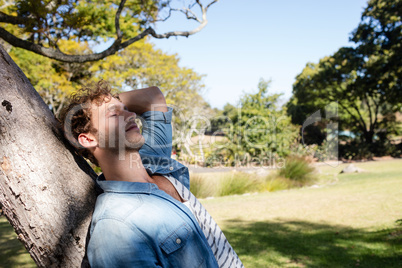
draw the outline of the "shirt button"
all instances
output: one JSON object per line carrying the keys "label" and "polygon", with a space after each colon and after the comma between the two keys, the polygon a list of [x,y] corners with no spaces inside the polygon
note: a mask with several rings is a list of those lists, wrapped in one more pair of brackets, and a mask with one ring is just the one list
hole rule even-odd
{"label": "shirt button", "polygon": [[173,168],[174,167],[169,167],[169,171],[170,169],[172,172]]}
{"label": "shirt button", "polygon": [[181,244],[181,239],[177,238],[176,241],[177,244]]}

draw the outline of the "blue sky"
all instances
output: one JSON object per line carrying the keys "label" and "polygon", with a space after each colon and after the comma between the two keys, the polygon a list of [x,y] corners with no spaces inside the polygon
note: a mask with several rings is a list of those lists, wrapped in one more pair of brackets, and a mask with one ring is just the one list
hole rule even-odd
{"label": "blue sky", "polygon": [[[206,89],[202,94],[212,107],[222,108],[228,102],[235,105],[244,92],[256,92],[257,85],[260,78],[272,80],[269,92],[274,93],[283,93],[282,103],[290,98],[296,75],[300,73],[307,62],[317,62],[321,58],[332,54],[341,47],[350,45],[349,40],[350,33],[357,27],[367,0],[291,0],[287,1],[271,0],[222,0],[210,7],[208,14],[208,25],[200,32],[187,38],[183,37],[164,39],[150,39],[157,47],[170,54],[177,53],[181,59],[180,65],[194,69],[197,73],[207,75],[204,79]],[[160,23],[157,28],[158,32],[190,29],[196,25],[185,20],[184,16],[174,16],[170,22]]]}

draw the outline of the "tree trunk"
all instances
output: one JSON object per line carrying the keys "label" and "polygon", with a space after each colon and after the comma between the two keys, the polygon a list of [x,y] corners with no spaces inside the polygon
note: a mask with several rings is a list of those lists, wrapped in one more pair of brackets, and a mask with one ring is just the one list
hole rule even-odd
{"label": "tree trunk", "polygon": [[374,131],[370,130],[369,131],[365,130],[363,133],[364,140],[366,143],[367,144],[373,144],[374,140]]}
{"label": "tree trunk", "polygon": [[36,263],[40,267],[80,267],[84,255],[87,232],[96,197],[93,180],[94,172],[82,158],[77,155],[72,147],[66,141],[53,115],[23,73],[0,45],[0,196],[0,200],[4,213],[15,230],[18,236]]}

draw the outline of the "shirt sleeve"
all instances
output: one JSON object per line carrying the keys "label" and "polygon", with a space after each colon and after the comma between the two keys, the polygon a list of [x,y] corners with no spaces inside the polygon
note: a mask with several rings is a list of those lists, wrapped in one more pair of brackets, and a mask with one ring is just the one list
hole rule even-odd
{"label": "shirt sleeve", "polygon": [[87,252],[89,263],[92,268],[103,267],[113,268],[114,267],[162,267],[157,264],[157,259],[153,250],[146,242],[146,240],[139,236],[124,223],[113,219],[104,219],[97,222],[90,239]]}
{"label": "shirt sleeve", "polygon": [[173,109],[169,106],[167,112],[153,111],[148,111],[139,116],[141,120],[142,124],[142,134],[145,139],[145,143],[140,150],[141,154],[155,155],[160,156],[170,157],[172,149],[172,129],[171,122]]}

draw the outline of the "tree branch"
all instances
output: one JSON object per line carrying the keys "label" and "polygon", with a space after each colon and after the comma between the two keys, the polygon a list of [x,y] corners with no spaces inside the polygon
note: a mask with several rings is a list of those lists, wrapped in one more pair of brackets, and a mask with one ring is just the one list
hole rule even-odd
{"label": "tree branch", "polygon": [[365,122],[364,123],[364,119],[360,112],[360,111],[354,102],[352,102],[352,107],[355,109],[359,116],[359,118],[361,122],[363,127],[364,127],[366,133],[367,129],[367,126]]}
{"label": "tree branch", "polygon": [[358,118],[350,111],[340,102],[338,102],[341,107],[354,119],[358,126],[360,126],[363,130],[364,128],[364,127],[361,123],[359,119],[360,118]]}
{"label": "tree branch", "polygon": [[178,11],[184,14],[185,16],[186,14],[186,18],[189,19],[195,20],[200,23],[202,23],[202,21],[197,17],[195,13],[191,11],[192,10],[188,8],[184,8],[182,9],[172,9],[170,10],[177,11]]}
{"label": "tree branch", "polygon": [[201,10],[204,10],[202,3],[198,0],[196,0],[196,3],[200,6]]}
{"label": "tree branch", "polygon": [[25,18],[20,17],[16,16],[11,16],[4,13],[0,11],[0,22],[2,22],[12,24],[14,25],[19,24],[23,24],[27,23],[27,19]]}
{"label": "tree branch", "polygon": [[161,34],[156,33],[153,28],[148,28],[151,29],[150,35],[151,34],[154,38],[161,39],[168,38],[172,36],[183,36],[187,37],[196,33],[200,31],[206,26],[207,22],[208,21],[203,21],[203,23],[196,28],[190,31],[173,31]]}
{"label": "tree branch", "polygon": [[140,34],[133,38],[127,41],[120,44],[115,41],[110,47],[102,52],[98,53],[89,54],[81,55],[72,55],[66,54],[56,49],[52,48],[45,47],[41,45],[30,42],[16,37],[4,29],[5,28],[0,27],[0,36],[6,41],[15,47],[19,47],[49,58],[65,62],[74,63],[80,63],[99,60],[111,55],[115,54],[118,50],[122,49],[135,42],[141,39],[150,34],[153,30],[152,28],[148,28]]}
{"label": "tree branch", "polygon": [[156,19],[150,22],[152,23],[159,22],[163,22],[170,18],[172,13],[173,12],[171,11],[175,9],[169,8],[169,14],[163,19]]}
{"label": "tree branch", "polygon": [[213,1],[207,5],[208,6],[204,9],[207,11],[209,7],[219,1],[220,0],[215,0]]}
{"label": "tree branch", "polygon": [[116,41],[119,40],[119,42],[121,41],[122,37],[121,29],[120,28],[120,24],[119,22],[120,16],[126,2],[126,0],[122,0],[120,3],[120,4],[115,16],[115,26],[117,37]]}
{"label": "tree branch", "polygon": [[[127,0],[122,0],[116,13],[115,18],[115,26],[117,37],[114,43],[107,49],[99,53],[80,55],[71,55],[63,53],[57,48],[45,47],[40,44],[36,44],[32,41],[23,40],[13,35],[2,27],[0,27],[0,37],[14,47],[19,47],[24,49],[49,58],[64,62],[75,63],[73,62],[80,63],[99,60],[114,54],[118,51],[125,48],[133,43],[142,39],[149,35],[159,39],[168,38],[172,36],[183,36],[187,37],[200,31],[208,24],[207,15],[207,9],[213,4],[220,0],[215,0],[208,4],[206,8],[202,5],[200,1],[196,0],[196,4],[200,6],[202,13],[202,19],[198,18],[193,11],[186,9],[181,11],[187,16],[187,19],[193,19],[199,22],[201,24],[194,29],[189,31],[172,31],[161,34],[156,33],[152,27],[149,27],[135,37],[131,38],[124,42],[122,42],[123,33],[121,32],[119,20],[122,11]],[[0,12],[0,22],[3,22],[13,24],[25,24],[29,19],[7,15],[6,13]],[[165,20],[170,17],[172,8],[168,16]],[[46,37],[50,40],[49,36]]]}
{"label": "tree branch", "polygon": [[[196,19],[200,24],[198,27],[192,30],[188,31],[173,31],[162,34],[160,34],[156,33],[151,27],[151,35],[155,38],[161,39],[166,38],[168,38],[172,36],[185,36],[187,37],[200,31],[206,26],[208,22],[207,17],[207,9],[208,7],[215,3],[219,1],[220,0],[215,0],[208,4],[207,8],[205,8],[203,7],[202,3],[198,0],[195,2],[199,5],[202,12],[202,20],[196,17]],[[190,13],[194,14],[193,12]]]}

